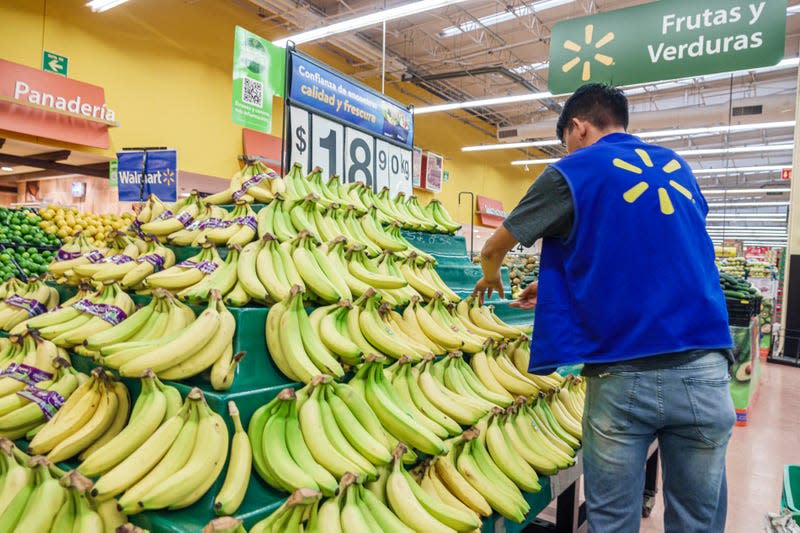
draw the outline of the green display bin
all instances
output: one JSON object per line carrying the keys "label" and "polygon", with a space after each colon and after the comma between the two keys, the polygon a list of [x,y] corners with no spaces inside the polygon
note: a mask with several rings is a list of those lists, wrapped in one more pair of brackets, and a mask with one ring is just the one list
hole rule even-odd
{"label": "green display bin", "polygon": [[549,477],[540,477],[539,482],[542,488],[540,492],[536,493],[523,492],[523,496],[530,506],[530,511],[526,516],[524,521],[520,524],[507,519],[495,513],[491,516],[484,519],[481,529],[482,533],[494,533],[498,531],[504,531],[507,533],[520,533],[535,519],[537,515],[549,505],[552,499],[551,486]]}
{"label": "green display bin", "polygon": [[783,489],[781,501],[781,508],[790,510],[793,513],[800,513],[800,465],[789,464],[784,466],[784,470]]}

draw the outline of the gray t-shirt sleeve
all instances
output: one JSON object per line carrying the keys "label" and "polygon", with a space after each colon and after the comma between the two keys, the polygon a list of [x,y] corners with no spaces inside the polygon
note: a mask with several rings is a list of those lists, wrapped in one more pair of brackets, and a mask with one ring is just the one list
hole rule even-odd
{"label": "gray t-shirt sleeve", "polygon": [[518,242],[527,247],[531,246],[538,239],[544,237],[566,239],[571,235],[574,217],[574,205],[570,188],[562,174],[552,166],[548,166],[533,183],[523,198],[504,221],[503,225],[515,238]]}

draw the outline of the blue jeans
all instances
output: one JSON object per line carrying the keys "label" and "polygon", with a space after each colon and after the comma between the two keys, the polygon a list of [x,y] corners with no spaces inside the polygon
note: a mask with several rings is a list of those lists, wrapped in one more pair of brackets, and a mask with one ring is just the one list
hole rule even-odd
{"label": "blue jeans", "polygon": [[644,483],[644,467],[649,446],[657,438],[659,443],[665,504],[664,533],[722,533],[725,528],[727,497],[725,466],[726,449],[736,417],[729,389],[728,362],[720,352],[710,351],[706,355],[674,368],[639,371],[614,371],[613,367],[596,377],[588,377],[585,413],[583,418],[585,487],[587,518],[590,533],[636,533],[640,529]]}

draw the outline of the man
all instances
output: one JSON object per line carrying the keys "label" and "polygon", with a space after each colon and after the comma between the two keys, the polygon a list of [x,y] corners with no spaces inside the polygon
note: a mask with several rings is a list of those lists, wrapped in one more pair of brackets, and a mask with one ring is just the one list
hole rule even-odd
{"label": "man", "polygon": [[628,103],[621,90],[597,83],[580,87],[566,102],[557,124],[557,134],[570,154],[545,169],[515,209],[482,248],[483,277],[474,288],[478,295],[504,293],[499,269],[507,252],[518,242],[528,246],[543,237],[539,284],[524,289],[516,305],[536,309],[530,371],[540,371],[567,364],[585,363],[583,373],[587,378],[587,397],[583,421],[585,489],[589,530],[596,533],[624,533],[640,531],[646,453],[654,438],[660,442],[666,533],[711,533],[724,532],[727,500],[724,453],[736,418],[728,386],[732,342],[712,244],[704,226],[708,207],[688,164],[672,150],[643,142],[628,133]]}

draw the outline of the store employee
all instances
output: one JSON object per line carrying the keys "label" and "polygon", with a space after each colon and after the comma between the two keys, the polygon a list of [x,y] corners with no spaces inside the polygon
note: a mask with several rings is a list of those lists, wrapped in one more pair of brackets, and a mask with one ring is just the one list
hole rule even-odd
{"label": "store employee", "polygon": [[658,438],[663,465],[666,533],[723,533],[727,506],[725,451],[736,418],[728,386],[732,342],[711,239],[704,228],[708,207],[688,164],[671,149],[645,143],[627,132],[629,114],[627,100],[621,90],[601,84],[587,84],[576,91],[566,102],[557,124],[557,134],[570,154],[544,170],[503,224],[486,243],[481,252],[483,276],[474,289],[477,294],[504,293],[499,269],[507,252],[518,243],[528,246],[543,237],[539,283],[524,289],[515,305],[536,310],[530,371],[536,371],[574,363],[585,363],[583,374],[587,377],[587,397],[583,421],[585,490],[589,531],[596,533],[639,532],[643,496],[644,466],[649,445]]}

